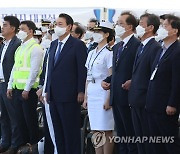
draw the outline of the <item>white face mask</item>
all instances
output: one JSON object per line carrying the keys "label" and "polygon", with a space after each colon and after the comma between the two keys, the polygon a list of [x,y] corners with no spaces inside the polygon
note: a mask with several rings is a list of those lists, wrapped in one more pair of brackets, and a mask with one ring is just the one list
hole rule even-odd
{"label": "white face mask", "polygon": [[145,33],[145,28],[141,27],[143,26],[138,25],[136,28],[136,32],[137,36],[141,38]]}
{"label": "white face mask", "polygon": [[48,28],[49,27],[42,26],[41,29],[43,33],[46,32],[47,32]]}
{"label": "white face mask", "polygon": [[58,40],[58,37],[54,32],[52,35],[52,41],[56,40],[57,38]]}
{"label": "white face mask", "polygon": [[117,36],[121,37],[125,32],[126,32],[124,27],[120,26],[117,25],[115,28],[116,37]]}
{"label": "white face mask", "polygon": [[116,34],[115,38],[115,42],[118,43],[123,40],[118,36]]}
{"label": "white face mask", "polygon": [[38,45],[40,42],[38,38],[34,38],[34,39]]}
{"label": "white face mask", "polygon": [[84,35],[84,40],[87,40],[92,38],[93,37],[93,33],[95,32],[90,31],[86,31],[86,33]]}
{"label": "white face mask", "polygon": [[98,33],[94,33],[93,36],[94,42],[98,43],[102,42],[102,41],[104,38],[102,34]]}
{"label": "white face mask", "polygon": [[27,38],[28,35],[27,32],[25,32],[21,30],[20,30],[17,35],[18,38],[23,41]]}
{"label": "white face mask", "polygon": [[157,36],[155,36],[156,41],[159,41],[165,39],[168,35],[168,31],[162,27],[160,27],[157,32]]}
{"label": "white face mask", "polygon": [[56,26],[54,30],[56,35],[59,37],[65,34],[66,32],[66,27],[62,27],[64,28]]}
{"label": "white face mask", "polygon": [[45,49],[49,48],[51,43],[52,42],[48,39],[45,40],[41,42],[41,46]]}

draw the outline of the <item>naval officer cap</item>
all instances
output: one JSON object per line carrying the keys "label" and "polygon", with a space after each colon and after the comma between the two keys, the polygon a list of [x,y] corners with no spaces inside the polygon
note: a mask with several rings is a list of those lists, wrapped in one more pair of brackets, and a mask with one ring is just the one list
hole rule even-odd
{"label": "naval officer cap", "polygon": [[101,30],[105,28],[106,29],[108,29],[113,30],[114,28],[114,27],[113,23],[112,23],[108,21],[104,21],[100,22],[97,26],[96,24],[96,27],[94,27],[94,30]]}
{"label": "naval officer cap", "polygon": [[41,19],[41,24],[43,25],[47,25],[51,24],[51,20],[47,19]]}
{"label": "naval officer cap", "polygon": [[41,36],[42,35],[42,31],[38,30],[35,30],[34,35],[35,36]]}

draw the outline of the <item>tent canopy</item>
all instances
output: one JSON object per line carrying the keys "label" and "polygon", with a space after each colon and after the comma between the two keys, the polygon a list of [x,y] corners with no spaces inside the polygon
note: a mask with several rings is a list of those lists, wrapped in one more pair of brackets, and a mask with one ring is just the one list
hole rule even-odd
{"label": "tent canopy", "polygon": [[[150,13],[154,13],[159,15],[167,13],[173,13],[180,16],[180,10],[179,8],[180,4],[180,0],[153,0],[149,1],[143,0],[128,0],[124,1],[120,0],[88,0],[90,1],[82,0],[71,1],[59,0],[29,0],[31,1],[25,0],[9,0],[8,3],[2,3],[0,6],[0,24],[2,24],[2,21],[5,15],[13,15],[17,16],[21,20],[31,20],[37,23],[43,18],[51,18],[55,19],[60,13],[66,13],[72,16],[74,20],[86,25],[89,19],[93,17],[97,17],[98,11],[99,9],[99,19],[104,19],[103,9],[106,8],[109,10],[115,9],[114,14],[107,12],[106,18],[111,18],[112,21],[115,22],[122,11],[127,10],[132,11],[138,18],[142,14],[147,10]],[[96,14],[95,12],[96,9]]]}
{"label": "tent canopy", "polygon": [[110,8],[137,9],[146,9],[171,10],[176,11],[174,10],[179,10],[180,2],[179,0],[153,0],[149,1],[145,0],[128,0],[124,1],[120,0],[81,0],[72,1],[58,0],[15,0],[9,0],[8,3],[1,3],[1,5],[0,7],[62,7],[106,7]]}

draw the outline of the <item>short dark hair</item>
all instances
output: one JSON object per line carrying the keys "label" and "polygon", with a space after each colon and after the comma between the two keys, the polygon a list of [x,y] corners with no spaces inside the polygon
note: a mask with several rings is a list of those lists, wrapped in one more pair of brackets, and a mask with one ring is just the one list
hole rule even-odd
{"label": "short dark hair", "polygon": [[75,24],[77,26],[74,32],[77,34],[81,34],[79,36],[79,40],[85,32],[85,30],[79,22],[74,22],[74,26]]}
{"label": "short dark hair", "polygon": [[178,29],[177,37],[179,37],[180,35],[180,18],[176,16],[171,14],[167,14],[165,17],[165,21],[167,19],[169,23],[170,23],[172,28],[174,29]]}
{"label": "short dark hair", "polygon": [[60,18],[64,18],[66,21],[67,26],[68,25],[72,25],[72,27],[74,22],[72,18],[72,17],[67,14],[63,13],[62,12],[59,16]]}
{"label": "short dark hair", "polygon": [[166,15],[169,15],[167,14],[163,14],[159,16],[161,20],[162,19],[165,20]]}
{"label": "short dark hair", "polygon": [[99,21],[95,18],[91,18],[90,17],[89,22],[94,22],[96,25],[98,22]]}
{"label": "short dark hair", "polygon": [[122,11],[121,16],[125,15],[129,15],[128,16],[126,20],[126,22],[128,25],[132,25],[133,28],[132,29],[134,32],[138,24],[136,17],[130,12],[128,11],[125,12],[123,12]]}
{"label": "short dark hair", "polygon": [[100,31],[104,32],[105,33],[109,33],[109,35],[107,39],[107,43],[108,43],[113,40],[113,38],[115,35],[115,31],[113,29],[105,28],[103,27]]}
{"label": "short dark hair", "polygon": [[141,19],[145,17],[147,18],[147,26],[153,25],[154,26],[153,33],[155,34],[159,28],[160,24],[160,21],[158,16],[154,14],[146,13],[142,15],[141,14],[140,19]]}
{"label": "short dark hair", "polygon": [[29,20],[25,20],[27,21],[22,21],[21,24],[23,24],[27,25],[27,27],[31,30],[33,30],[33,34],[35,32],[36,28],[36,27],[35,23]]}
{"label": "short dark hair", "polygon": [[17,33],[19,28],[20,22],[17,17],[13,16],[5,16],[4,18],[4,22],[5,21],[9,22],[10,26],[16,27],[15,28],[15,33]]}

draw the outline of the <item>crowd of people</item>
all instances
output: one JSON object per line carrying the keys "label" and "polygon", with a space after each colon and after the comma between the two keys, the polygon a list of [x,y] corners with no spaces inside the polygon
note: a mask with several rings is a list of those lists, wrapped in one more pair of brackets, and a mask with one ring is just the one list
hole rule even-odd
{"label": "crowd of people", "polygon": [[[2,42],[0,46],[0,102],[1,116],[0,120],[1,130],[1,134],[0,153],[7,154],[15,154],[25,145],[31,146],[32,153],[38,153],[37,144],[41,138],[39,132],[37,110],[36,112],[38,102],[42,103],[44,107],[44,154],[81,154],[81,134],[80,130],[81,116],[81,107],[87,109],[92,133],[102,132],[106,139],[105,143],[95,148],[96,154],[113,154],[114,147],[117,147],[117,154],[180,154],[180,145],[178,121],[180,109],[180,44],[179,40],[180,32],[180,17],[170,14],[166,14],[159,16],[146,12],[138,19],[130,12],[122,12],[115,23],[111,23],[107,21],[99,21],[93,18],[89,20],[87,26],[84,26],[80,23],[74,22],[71,16],[62,12],[53,23],[47,19],[42,19],[41,27],[36,27],[34,22],[27,20],[21,22],[14,16],[8,16],[4,17],[1,33]],[[130,142],[120,142],[116,144],[110,140],[114,134],[116,130],[118,138],[127,137],[131,138]],[[132,142],[133,137],[141,139],[146,136],[146,140],[142,142]],[[169,137],[172,139],[166,143],[163,142],[163,137]],[[151,143],[149,139],[154,136],[157,142]],[[159,141],[158,137],[162,137]]]}

